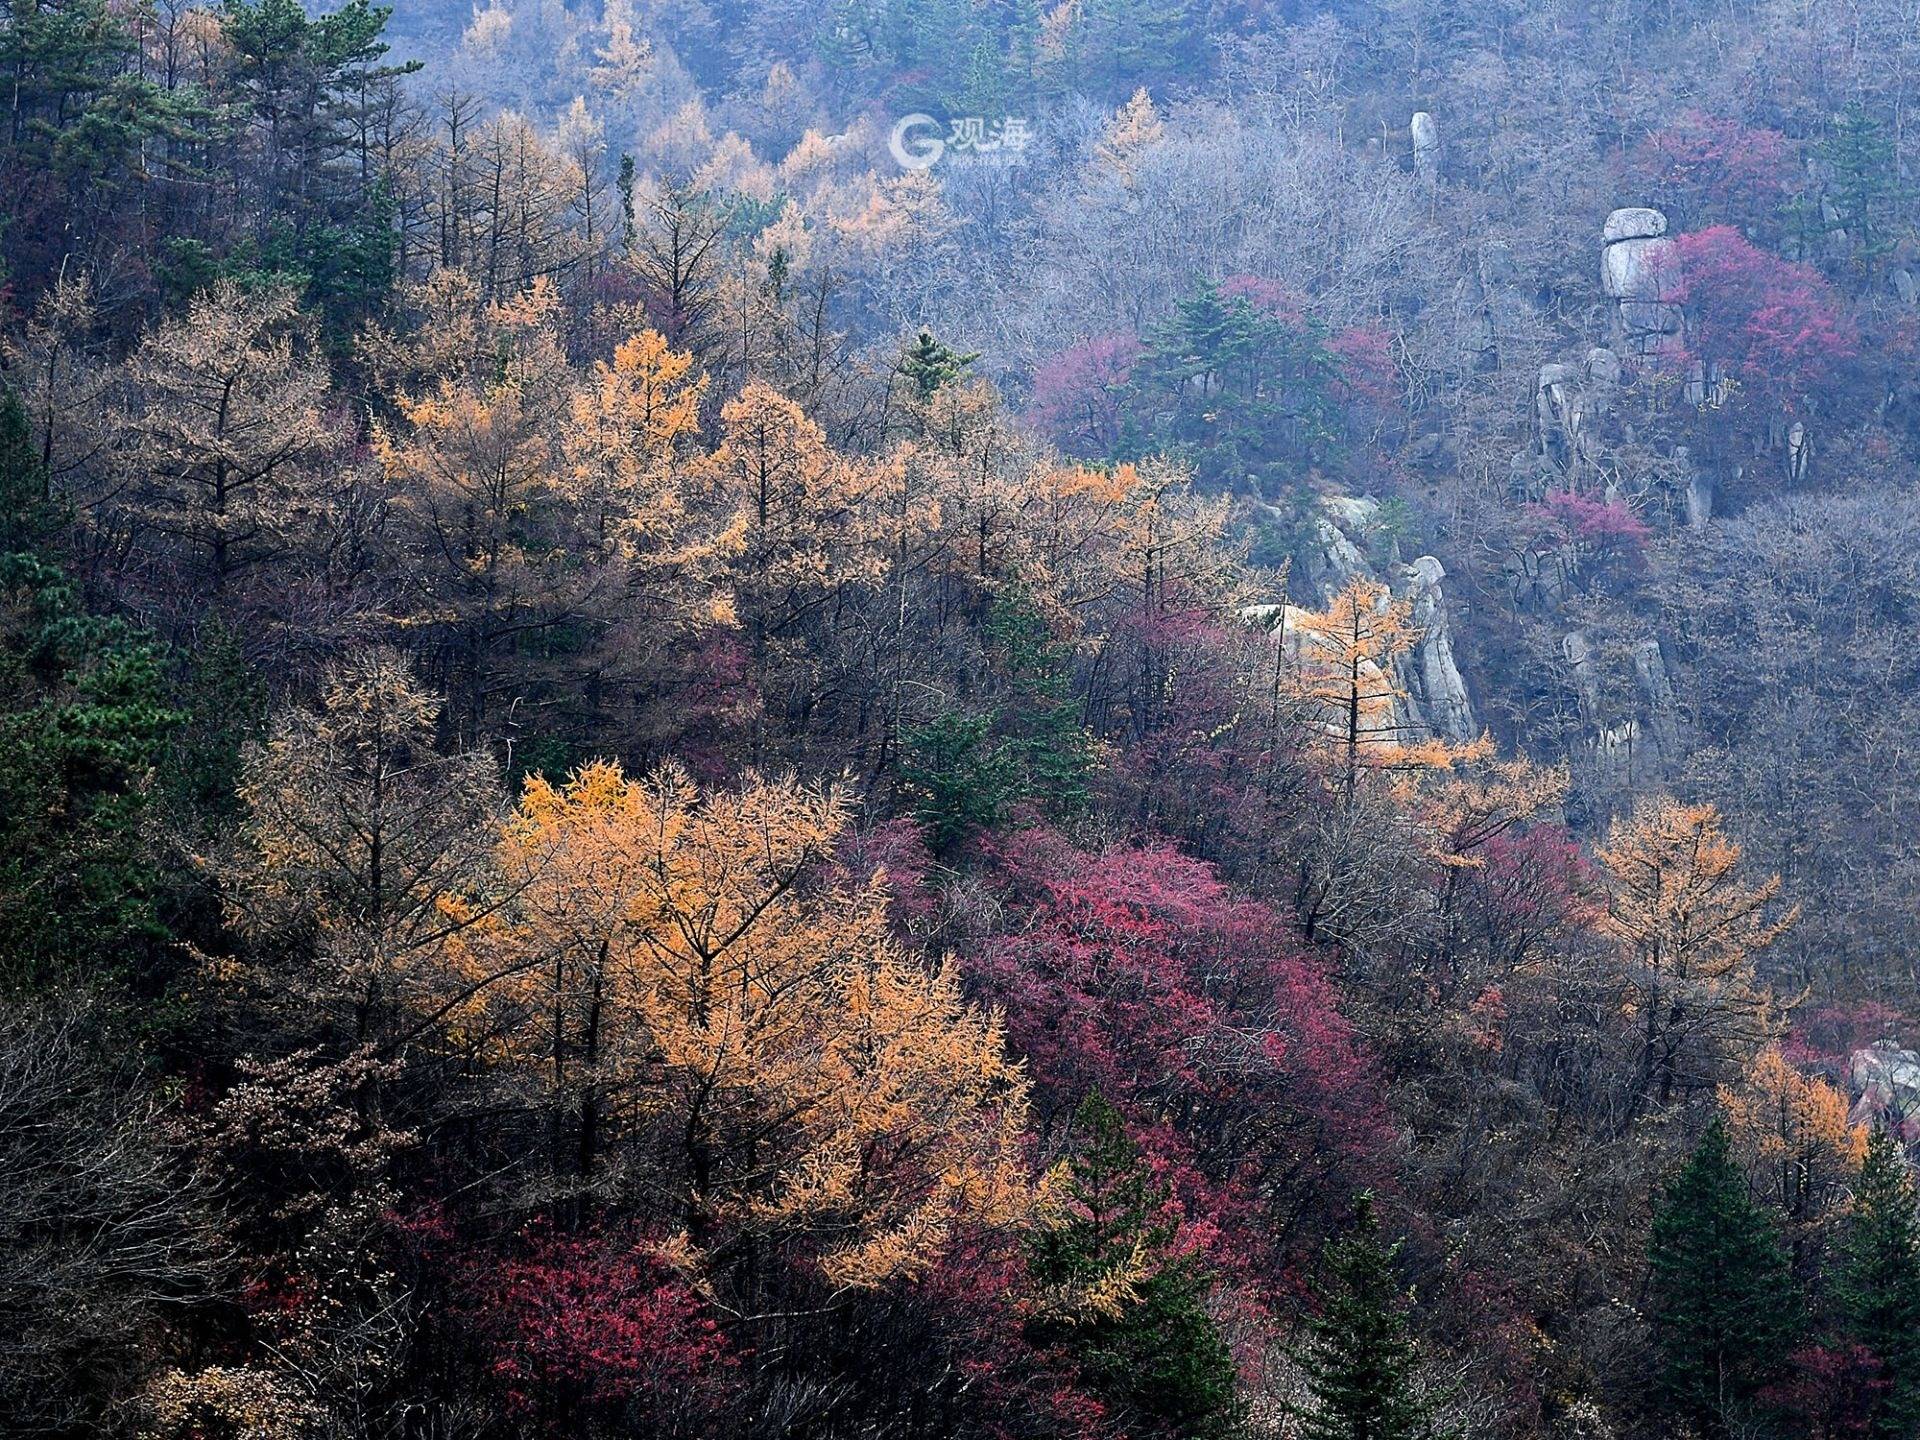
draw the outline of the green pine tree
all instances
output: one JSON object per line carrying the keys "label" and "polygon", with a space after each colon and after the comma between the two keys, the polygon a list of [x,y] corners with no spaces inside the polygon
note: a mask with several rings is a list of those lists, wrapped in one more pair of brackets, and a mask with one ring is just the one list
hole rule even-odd
{"label": "green pine tree", "polygon": [[17,392],[10,389],[0,395],[0,554],[34,549],[46,540],[52,521],[46,469],[35,446],[28,416]]}
{"label": "green pine tree", "polygon": [[7,80],[6,120],[0,124],[0,170],[11,187],[0,232],[0,275],[18,287],[16,299],[36,293],[76,254],[82,237],[98,235],[104,213],[147,182],[156,154],[165,154],[184,128],[210,114],[190,87],[169,91],[149,78],[136,25],[150,24],[148,8],[99,0],[12,0],[0,9],[0,72]]}
{"label": "green pine tree", "polygon": [[1190,81],[1206,64],[1207,9],[1184,0],[1083,0],[1076,24],[1070,29],[1065,53],[1048,65],[1051,94],[1076,90],[1101,96],[1110,103],[1122,101],[1138,86],[1157,89]]}
{"label": "green pine tree", "polygon": [[243,749],[265,728],[268,696],[262,678],[246,658],[241,633],[216,613],[203,620],[194,638],[178,690],[182,724],[173,742],[166,773],[174,791],[191,813],[219,822],[237,811]]}
{"label": "green pine tree", "polygon": [[0,145],[41,161],[61,182],[78,187],[105,178],[136,161],[138,147],[177,119],[176,98],[151,84],[131,62],[139,52],[139,40],[127,21],[129,12],[104,0],[13,0],[0,27],[0,65],[9,78],[11,116]]}
{"label": "green pine tree", "polygon": [[815,55],[831,72],[844,77],[865,77],[882,68],[882,55],[885,45],[886,21],[893,7],[873,3],[873,0],[834,0],[821,18],[814,42]]}
{"label": "green pine tree", "polygon": [[1018,769],[1021,794],[1039,801],[1054,815],[1078,814],[1090,801],[1089,783],[1096,761],[1094,739],[1081,723],[1079,702],[1073,691],[1071,655],[1067,647],[1055,641],[1028,592],[1011,586],[996,597],[983,630],[994,667],[1012,695],[999,720],[1009,755]]}
{"label": "green pine tree", "polygon": [[633,252],[636,236],[636,221],[635,200],[636,170],[634,156],[630,153],[622,152],[616,185],[621,215],[621,255],[629,255]]}
{"label": "green pine tree", "polygon": [[1825,223],[1826,230],[1845,230],[1849,244],[1850,263],[1863,280],[1871,279],[1895,243],[1894,211],[1903,197],[1893,144],[1883,125],[1856,101],[1834,119],[1832,130],[1815,151],[1830,175],[1824,196],[1834,207],[1835,217]]}
{"label": "green pine tree", "polygon": [[154,776],[183,717],[169,701],[163,652],[150,637],[121,620],[91,614],[51,550],[59,519],[19,396],[0,392],[0,995],[15,997],[74,983],[88,984],[131,969],[143,946],[165,939],[156,906],[158,887],[147,830]]}
{"label": "green pine tree", "polygon": [[1916,1192],[1898,1141],[1886,1129],[1877,1129],[1871,1138],[1855,1195],[1835,1296],[1850,1334],[1875,1354],[1888,1388],[1874,1399],[1873,1434],[1886,1440],[1907,1440],[1920,1431],[1920,1212],[1916,1208]]}
{"label": "green pine tree", "polygon": [[915,811],[936,851],[948,851],[975,831],[998,824],[1018,790],[1016,760],[994,736],[994,714],[972,715],[945,709],[923,725],[902,727],[901,785],[915,802]]}
{"label": "green pine tree", "polygon": [[1267,495],[1285,494],[1287,481],[1334,439],[1337,411],[1331,388],[1337,368],[1320,331],[1311,320],[1286,320],[1264,312],[1243,296],[1228,296],[1206,281],[1147,336],[1147,350],[1135,370],[1129,399],[1130,429],[1122,444],[1134,451],[1168,451],[1191,460],[1201,481],[1235,488],[1249,486]]}
{"label": "green pine tree", "polygon": [[972,48],[957,88],[946,107],[951,114],[981,118],[990,126],[998,123],[1009,113],[1010,95],[1006,62],[997,42],[983,37]]}
{"label": "green pine tree", "polygon": [[1328,1280],[1321,1292],[1322,1311],[1311,1321],[1311,1341],[1301,1358],[1310,1393],[1300,1431],[1305,1440],[1410,1440],[1435,1434],[1432,1410],[1415,1385],[1417,1350],[1408,1326],[1402,1293],[1394,1270],[1399,1244],[1382,1244],[1370,1196],[1363,1194],[1357,1202],[1354,1229],[1348,1236],[1330,1243],[1324,1254]]}
{"label": "green pine tree", "polygon": [[1039,0],[1013,0],[1006,35],[1005,71],[1007,78],[1009,103],[1016,105],[1022,115],[1030,112],[1035,95],[1039,65],[1039,45],[1042,26]]}
{"label": "green pine tree", "polygon": [[1750,1411],[1759,1391],[1781,1374],[1800,1327],[1800,1302],[1774,1222],[1750,1197],[1746,1181],[1733,1159],[1724,1124],[1717,1118],[1664,1192],[1653,1220],[1649,1252],[1655,1338],[1662,1357],[1662,1395],[1671,1413],[1702,1435],[1721,1436]]}
{"label": "green pine tree", "polygon": [[148,637],[119,620],[87,614],[69,578],[42,554],[0,554],[0,995],[16,996],[133,975],[145,958],[159,955],[167,939],[157,907],[161,887],[148,832],[154,776],[182,716],[169,704],[162,653]]}
{"label": "green pine tree", "polygon": [[1063,1351],[1073,1362],[1083,1383],[1106,1406],[1115,1435],[1212,1440],[1236,1433],[1241,1420],[1233,1358],[1206,1305],[1212,1280],[1197,1258],[1172,1253],[1177,1231],[1164,1182],[1154,1175],[1116,1108],[1096,1092],[1083,1101],[1074,1118],[1075,1147],[1069,1161],[1072,1219],[1034,1241],[1029,1258],[1030,1273],[1046,1298],[1026,1327],[1027,1340],[1039,1348]]}
{"label": "green pine tree", "polygon": [[907,346],[895,372],[905,379],[913,398],[924,403],[941,389],[956,382],[978,357],[978,353],[961,353],[937,339],[929,330],[922,329],[914,341]]}
{"label": "green pine tree", "polygon": [[914,0],[908,4],[895,3],[874,5],[868,27],[855,27],[869,35],[876,50],[873,59],[892,71],[888,84],[896,103],[904,109],[914,108],[940,112],[944,101],[961,90],[974,47],[982,40],[988,15],[968,0]]}
{"label": "green pine tree", "polygon": [[258,150],[258,232],[227,260],[226,269],[242,278],[285,279],[304,286],[325,320],[329,336],[341,345],[385,298],[393,279],[399,205],[372,138],[384,83],[418,71],[422,62],[386,63],[390,47],[383,37],[392,10],[363,0],[348,0],[330,13],[311,17],[297,0],[225,0],[218,17],[234,55],[228,83],[231,114],[250,123]]}

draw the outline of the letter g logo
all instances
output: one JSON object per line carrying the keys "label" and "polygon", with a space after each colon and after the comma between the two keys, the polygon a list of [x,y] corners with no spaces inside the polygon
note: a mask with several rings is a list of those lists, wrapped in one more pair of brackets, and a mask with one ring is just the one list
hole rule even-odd
{"label": "letter g logo", "polygon": [[[946,149],[945,141],[939,137],[940,123],[925,113],[914,113],[903,117],[893,126],[888,143],[890,153],[901,167],[908,170],[925,170],[937,163]],[[920,137],[915,134],[928,129],[936,132],[930,136]]]}

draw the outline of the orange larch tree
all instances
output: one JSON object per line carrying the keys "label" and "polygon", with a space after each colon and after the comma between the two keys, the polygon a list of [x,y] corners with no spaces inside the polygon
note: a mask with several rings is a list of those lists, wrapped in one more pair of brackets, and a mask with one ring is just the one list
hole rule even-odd
{"label": "orange larch tree", "polygon": [[500,867],[515,896],[501,925],[464,931],[452,957],[463,986],[491,971],[508,977],[511,994],[486,997],[522,1017],[504,1044],[506,1063],[545,1087],[567,1166],[585,1186],[619,1186],[599,1169],[617,1154],[619,1175],[683,1227],[673,1251],[712,1285],[719,1303],[744,1312],[774,1252],[796,1245],[836,1284],[861,1288],[919,1273],[936,1261],[958,1226],[1010,1227],[1029,1219],[1036,1196],[1021,1154],[1028,1082],[1004,1051],[999,1017],[964,1001],[951,968],[927,966],[901,949],[888,928],[884,876],[854,890],[826,882],[817,869],[849,817],[844,796],[791,781],[750,780],[741,790],[702,791],[673,765],[633,780],[612,763],[592,763],[561,785],[531,780],[501,842]]}
{"label": "orange larch tree", "polygon": [[677,462],[698,431],[706,375],[692,373],[692,355],[672,350],[658,333],[646,330],[618,344],[611,361],[598,361],[573,390],[561,441],[565,465],[564,494],[582,509],[587,534],[604,558],[623,546],[676,548],[687,519]]}
{"label": "orange larch tree", "polygon": [[728,578],[739,623],[767,702],[767,717],[779,734],[799,736],[808,730],[832,672],[842,664],[840,635],[858,617],[851,605],[885,578],[888,523],[874,504],[878,482],[870,464],[834,453],[820,427],[792,401],[755,380],[721,410],[721,443],[701,469],[729,517]]}
{"label": "orange larch tree", "polygon": [[1850,1121],[1848,1099],[1823,1076],[1803,1072],[1783,1056],[1778,1045],[1769,1045],[1754,1058],[1738,1081],[1719,1086],[1718,1097],[1735,1149],[1747,1160],[1758,1190],[1785,1213],[1796,1255],[1803,1257],[1818,1240],[1817,1227],[1846,1202],[1848,1183],[1865,1159],[1869,1128]]}
{"label": "orange larch tree", "polygon": [[542,280],[515,298],[478,308],[469,289],[453,290],[421,338],[418,360],[444,360],[450,367],[394,398],[401,424],[376,427],[373,446],[392,488],[410,558],[409,624],[434,638],[462,732],[474,732],[506,686],[499,672],[503,661],[532,654],[540,638],[579,613],[584,603],[580,590],[598,578],[571,564],[569,548],[575,518],[563,494],[564,467],[557,430],[569,379],[560,332],[562,313],[553,286]]}
{"label": "orange larch tree", "polygon": [[1611,898],[1599,928],[1616,946],[1631,1010],[1641,1025],[1638,1104],[1667,1105],[1676,1093],[1713,1085],[1730,1060],[1753,1054],[1767,1039],[1772,1025],[1772,998],[1753,970],[1755,957],[1781,935],[1797,916],[1797,909],[1777,916],[1778,876],[1751,885],[1741,876],[1741,847],[1725,834],[1715,806],[1685,805],[1663,796],[1644,800],[1629,817],[1616,822],[1597,856],[1606,873]]}
{"label": "orange larch tree", "polygon": [[1404,718],[1401,702],[1406,698],[1395,677],[1395,664],[1422,639],[1409,603],[1395,598],[1384,584],[1364,578],[1354,578],[1323,611],[1303,613],[1293,623],[1298,651],[1298,682],[1308,703],[1320,712],[1319,726],[1328,737],[1340,794],[1351,802],[1364,774],[1448,769],[1462,760],[1485,758],[1492,750],[1487,739],[1462,748],[1430,737]]}
{"label": "orange larch tree", "polygon": [[227,867],[226,901],[230,923],[257,942],[271,937],[312,957],[291,972],[261,977],[275,1004],[307,1005],[357,1043],[386,1039],[403,1006],[400,995],[420,966],[468,920],[445,910],[443,895],[470,887],[485,870],[502,800],[495,761],[483,750],[440,753],[434,739],[442,701],[418,682],[407,659],[396,652],[374,648],[351,657],[327,672],[318,708],[289,710],[278,718],[264,741],[244,754],[240,795],[246,811],[235,854]]}
{"label": "orange larch tree", "polygon": [[184,316],[161,324],[145,336],[127,368],[135,399],[121,518],[137,532],[145,530],[176,549],[220,591],[241,570],[280,553],[299,529],[320,520],[320,477],[316,463],[326,436],[321,412],[328,393],[328,372],[302,330],[293,292],[277,287],[248,292],[227,280],[193,297]]}

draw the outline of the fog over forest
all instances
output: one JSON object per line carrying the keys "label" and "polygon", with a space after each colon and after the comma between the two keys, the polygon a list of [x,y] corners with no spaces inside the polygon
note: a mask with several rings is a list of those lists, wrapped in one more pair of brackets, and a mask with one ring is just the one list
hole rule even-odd
{"label": "fog over forest", "polygon": [[1920,0],[1341,0],[323,0],[0,0],[0,1435],[82,1440],[1920,1440]]}

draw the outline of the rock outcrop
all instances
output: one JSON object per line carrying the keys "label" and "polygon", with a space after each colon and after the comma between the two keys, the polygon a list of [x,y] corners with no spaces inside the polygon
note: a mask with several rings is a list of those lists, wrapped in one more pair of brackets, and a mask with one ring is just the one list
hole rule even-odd
{"label": "rock outcrop", "polygon": [[1491,370],[1499,365],[1501,337],[1525,335],[1532,327],[1538,311],[1535,301],[1523,288],[1520,268],[1510,242],[1491,238],[1480,245],[1476,265],[1461,278],[1458,291],[1462,348],[1476,369]]}
{"label": "rock outcrop", "polygon": [[1667,219],[1661,211],[1648,207],[1627,207],[1610,212],[1602,229],[1602,291],[1613,301],[1617,344],[1624,353],[1647,356],[1673,346],[1680,334],[1682,321],[1679,307],[1668,300],[1665,262],[1673,243],[1666,238]]}
{"label": "rock outcrop", "polygon": [[1794,421],[1787,432],[1785,446],[1788,483],[1797,486],[1803,483],[1808,477],[1812,461],[1812,439],[1803,422]]}
{"label": "rock outcrop", "polygon": [[1535,393],[1535,432],[1540,455],[1552,463],[1558,475],[1570,478],[1597,461],[1603,448],[1601,425],[1614,411],[1625,368],[1618,354],[1606,346],[1591,347],[1582,364],[1553,363],[1542,366],[1537,375]]}
{"label": "rock outcrop", "polygon": [[1718,408],[1725,404],[1729,396],[1729,383],[1717,361],[1710,364],[1695,360],[1689,364],[1684,396],[1686,403],[1697,408]]}
{"label": "rock outcrop", "polygon": [[1605,792],[1659,781],[1685,758],[1686,738],[1675,693],[1661,645],[1655,636],[1643,637],[1631,647],[1637,694],[1625,703],[1609,704],[1602,684],[1600,658],[1586,633],[1576,630],[1562,637],[1561,649],[1586,735],[1586,787]]}
{"label": "rock outcrop", "polygon": [[1678,703],[1661,644],[1655,636],[1645,636],[1632,647],[1634,668],[1646,714],[1646,726],[1658,749],[1659,757],[1664,762],[1677,763],[1684,753]]}
{"label": "rock outcrop", "polygon": [[[1411,650],[1396,661],[1391,681],[1397,693],[1395,723],[1413,737],[1427,736],[1465,744],[1480,734],[1466,683],[1453,652],[1450,615],[1444,591],[1445,570],[1438,558],[1423,554],[1409,563],[1387,565],[1385,576],[1375,570],[1357,540],[1375,523],[1380,503],[1365,497],[1329,496],[1319,500],[1305,577],[1315,606],[1324,606],[1356,578],[1387,584],[1395,597],[1406,602],[1422,636]],[[1290,654],[1299,658],[1299,622],[1308,613],[1303,607],[1249,606],[1242,618],[1283,635]]]}
{"label": "rock outcrop", "polygon": [[1479,732],[1465,682],[1452,651],[1449,614],[1442,587],[1446,572],[1438,559],[1427,554],[1400,568],[1395,591],[1410,603],[1413,621],[1422,630],[1420,642],[1399,663],[1399,687],[1404,693],[1408,721],[1454,743],[1465,744],[1477,738]]}
{"label": "rock outcrop", "polygon": [[1318,505],[1313,524],[1314,543],[1307,552],[1307,579],[1312,590],[1323,604],[1355,578],[1372,575],[1367,560],[1353,537],[1364,533],[1377,511],[1377,502],[1341,496],[1323,498]]}
{"label": "rock outcrop", "polygon": [[1429,182],[1437,177],[1444,155],[1439,127],[1430,112],[1415,112],[1411,117],[1409,128],[1415,171]]}
{"label": "rock outcrop", "polygon": [[1713,516],[1716,498],[1716,487],[1712,476],[1708,471],[1693,464],[1690,451],[1684,446],[1675,448],[1673,456],[1688,477],[1683,499],[1689,528],[1697,533],[1705,530]]}
{"label": "rock outcrop", "polygon": [[1849,1121],[1858,1125],[1884,1124],[1909,1144],[1920,1138],[1920,1055],[1887,1039],[1853,1052],[1848,1064],[1848,1082],[1855,1099]]}

